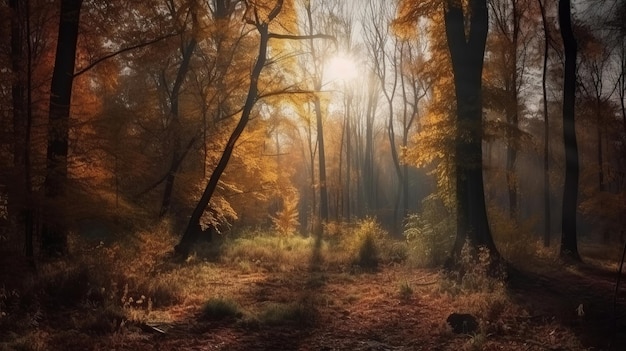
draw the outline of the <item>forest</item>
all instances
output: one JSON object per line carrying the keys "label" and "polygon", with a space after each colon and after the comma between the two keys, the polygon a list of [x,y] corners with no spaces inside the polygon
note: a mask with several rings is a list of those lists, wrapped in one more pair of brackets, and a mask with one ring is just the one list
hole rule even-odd
{"label": "forest", "polygon": [[626,285],[623,278],[626,235],[626,0],[613,0],[5,0],[0,2],[0,350],[346,350],[369,351],[447,350],[626,350]]}

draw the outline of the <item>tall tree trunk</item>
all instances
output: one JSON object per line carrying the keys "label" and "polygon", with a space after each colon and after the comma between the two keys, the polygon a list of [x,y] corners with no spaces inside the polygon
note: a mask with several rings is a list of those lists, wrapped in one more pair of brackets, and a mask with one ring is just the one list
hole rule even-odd
{"label": "tall tree trunk", "polygon": [[244,130],[250,118],[251,111],[258,97],[258,83],[259,77],[267,59],[267,48],[269,37],[268,24],[258,24],[257,28],[260,35],[259,42],[259,53],[255,64],[251,73],[251,77],[249,89],[240,120],[233,131],[227,143],[220,159],[208,182],[198,203],[193,211],[184,234],[179,243],[175,248],[176,253],[182,257],[187,257],[203,230],[200,223],[200,220],[205,210],[209,205],[211,198],[217,187],[220,178],[227,166],[237,141]]}
{"label": "tall tree trunk", "polygon": [[346,172],[346,218],[348,223],[350,223],[351,215],[351,165],[352,159],[351,154],[352,150],[351,141],[351,129],[352,131],[351,122],[351,111],[352,97],[351,92],[345,92],[348,94],[346,106]]}
{"label": "tall tree trunk", "polygon": [[[367,106],[365,114],[366,118],[365,135],[365,146],[363,168],[363,181],[365,204],[365,212],[368,213],[374,209],[377,205],[375,200],[376,186],[374,179],[374,154],[373,150],[374,138],[374,119],[376,107],[376,100],[372,93],[369,93]],[[370,76],[369,81],[370,88],[374,83],[374,78]],[[374,89],[371,88],[367,90],[373,93]]]}
{"label": "tall tree trunk", "polygon": [[548,53],[549,47],[549,33],[546,20],[546,11],[545,6],[541,0],[538,0],[541,13],[544,36],[544,47],[543,58],[542,81],[543,108],[544,124],[544,161],[543,165],[544,187],[544,224],[543,243],[544,247],[549,247],[551,238],[551,220],[550,191],[549,166],[550,143],[549,138],[549,118],[548,111],[547,88]]}
{"label": "tall tree trunk", "polygon": [[517,52],[519,41],[520,18],[517,5],[517,0],[511,1],[512,7],[512,21],[513,29],[511,41],[511,53],[513,61],[510,68],[511,80],[509,88],[509,102],[507,105],[507,120],[510,130],[507,151],[507,178],[509,198],[509,217],[513,220],[517,218],[518,206],[518,180],[516,172],[517,155],[519,146],[518,137],[511,135],[514,129],[516,134],[519,127],[519,116],[518,107],[519,103],[518,90],[519,79],[517,71],[518,61],[517,56]]}
{"label": "tall tree trunk", "polygon": [[579,161],[575,125],[575,108],[576,74],[577,43],[572,30],[571,15],[571,5],[570,0],[559,0],[559,6],[558,10],[560,27],[564,46],[565,60],[563,91],[563,133],[566,162],[566,168],[562,210],[562,230],[560,254],[563,257],[580,261],[577,245],[577,227],[576,223],[579,173]]}
{"label": "tall tree trunk", "polygon": [[482,161],[482,136],[483,132],[482,111],[482,78],[483,60],[488,29],[488,12],[486,0],[470,0],[471,21],[469,25],[469,38],[465,34],[465,18],[461,1],[448,0],[444,15],[447,39],[452,61],[457,104],[456,168],[457,233],[454,250],[455,255],[459,254],[467,237],[473,246],[485,246],[495,255],[499,255],[492,238],[487,217],[484,193]]}
{"label": "tall tree trunk", "polygon": [[596,92],[596,116],[597,122],[596,126],[597,132],[597,149],[598,171],[598,186],[600,193],[605,191],[604,163],[604,159],[602,142],[603,138],[603,126],[601,106],[601,92]]}
{"label": "tall tree trunk", "polygon": [[316,117],[317,138],[318,150],[318,169],[319,173],[320,215],[320,219],[322,223],[328,222],[329,216],[328,195],[326,177],[326,166],[325,149],[323,127],[323,122],[320,98],[316,96],[314,99],[314,110]]}
{"label": "tall tree trunk", "polygon": [[[46,198],[51,202],[64,195],[67,179],[67,171],[69,120],[70,106],[76,55],[76,48],[79,26],[79,22],[82,0],[61,0],[60,19],[54,69],[51,85],[49,115],[46,176],[44,184]],[[62,221],[63,215],[59,213],[62,209],[57,208],[55,212],[51,211],[51,206],[47,207],[42,234],[42,249],[48,254],[64,254],[67,249],[67,233]]]}
{"label": "tall tree trunk", "polygon": [[181,128],[179,114],[179,104],[180,92],[182,85],[189,70],[191,57],[197,45],[196,39],[192,38],[187,44],[182,52],[182,61],[179,67],[176,78],[170,93],[170,128],[172,132],[173,145],[172,158],[165,182],[164,192],[159,216],[162,217],[166,215],[169,210],[176,176],[186,152],[181,154]]}
{"label": "tall tree trunk", "polygon": [[11,86],[12,92],[13,121],[14,137],[13,146],[14,156],[13,165],[15,170],[13,174],[17,185],[9,193],[9,218],[17,218],[18,227],[23,227],[24,233],[24,252],[34,269],[34,254],[33,239],[34,235],[33,210],[31,183],[30,138],[32,119],[32,96],[31,92],[32,70],[32,54],[30,36],[30,0],[24,1],[10,0],[9,5],[13,13],[11,17],[11,50],[12,70],[15,76]]}

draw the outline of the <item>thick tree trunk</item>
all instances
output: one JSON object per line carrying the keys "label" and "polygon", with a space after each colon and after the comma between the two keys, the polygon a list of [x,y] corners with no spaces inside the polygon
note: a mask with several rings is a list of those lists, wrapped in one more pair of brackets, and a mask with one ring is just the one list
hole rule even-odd
{"label": "thick tree trunk", "polygon": [[201,217],[208,206],[213,195],[216,189],[220,178],[227,166],[237,141],[244,130],[250,118],[250,114],[258,96],[258,80],[267,58],[267,48],[269,37],[268,24],[258,24],[257,28],[260,34],[259,51],[258,57],[251,74],[250,86],[240,120],[231,135],[226,145],[221,157],[206,186],[201,198],[192,213],[186,230],[178,245],[175,248],[175,252],[182,257],[187,257],[191,251],[192,246],[196,243],[203,231],[200,222]]}
{"label": "thick tree trunk", "polygon": [[[76,49],[82,0],[62,0],[61,5],[59,31],[53,75],[51,84],[48,135],[46,178],[44,184],[46,198],[51,201],[65,194],[67,178],[68,136],[69,130],[69,117],[76,53]],[[64,254],[67,249],[67,233],[62,222],[62,215],[58,213],[52,213],[48,205],[42,233],[42,248],[46,254]],[[56,211],[63,210],[57,208]]]}
{"label": "thick tree trunk", "polygon": [[562,257],[576,260],[580,260],[577,245],[577,227],[576,223],[579,173],[579,161],[575,125],[575,105],[577,44],[572,29],[570,0],[560,0],[558,13],[565,54],[565,62],[563,94],[563,133],[566,161],[566,169],[563,199],[561,244],[560,253]]}
{"label": "thick tree trunk", "polygon": [[457,103],[456,165],[457,233],[454,250],[455,255],[459,254],[466,238],[475,246],[485,246],[497,257],[498,253],[492,239],[487,217],[484,193],[482,161],[482,135],[483,131],[482,114],[482,79],[483,59],[488,28],[488,13],[486,0],[470,0],[471,22],[469,28],[469,39],[465,35],[465,23],[463,9],[460,1],[448,0],[444,15],[446,28],[446,33],[452,61]]}

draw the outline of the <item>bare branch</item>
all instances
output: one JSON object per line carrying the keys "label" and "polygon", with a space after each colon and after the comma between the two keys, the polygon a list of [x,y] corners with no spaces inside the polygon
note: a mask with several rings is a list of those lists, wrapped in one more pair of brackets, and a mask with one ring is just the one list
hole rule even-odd
{"label": "bare branch", "polygon": [[334,36],[326,34],[299,35],[281,34],[274,33],[270,33],[269,36],[270,39],[275,39],[294,40],[298,40],[321,39],[327,39],[332,40],[337,46],[337,38]]}
{"label": "bare branch", "polygon": [[143,42],[138,44],[123,48],[114,52],[108,54],[102,57],[97,59],[89,64],[85,67],[81,69],[74,73],[73,77],[75,78],[90,70],[98,64],[104,61],[114,57],[123,53],[129,51],[150,45],[161,41],[174,36],[178,35],[180,33],[171,33],[145,42]]}

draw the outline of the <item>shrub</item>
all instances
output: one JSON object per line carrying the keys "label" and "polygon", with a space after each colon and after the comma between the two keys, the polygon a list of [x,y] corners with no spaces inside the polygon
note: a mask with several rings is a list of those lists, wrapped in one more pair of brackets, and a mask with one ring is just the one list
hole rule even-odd
{"label": "shrub", "polygon": [[87,296],[90,289],[90,277],[87,267],[67,267],[58,271],[42,274],[41,282],[43,290],[46,294],[51,305],[70,306],[75,306],[82,302]]}
{"label": "shrub", "polygon": [[[290,270],[303,264],[308,263],[308,258],[314,250],[314,240],[311,238],[305,238],[297,235],[285,237],[263,233],[257,233],[257,235],[238,238],[227,244],[224,253],[223,258],[225,261],[249,268],[258,267],[271,271],[281,271]],[[249,262],[255,265],[249,265],[241,262]]]}
{"label": "shrub", "polygon": [[405,282],[399,286],[399,296],[402,301],[406,301],[410,300],[413,295],[414,291],[408,283],[409,282]]}
{"label": "shrub", "polygon": [[408,246],[408,260],[410,264],[419,267],[433,267],[442,265],[447,257],[449,257],[454,242],[455,234],[455,223],[453,223],[453,217],[445,207],[442,202],[432,195],[424,200],[422,206],[422,211],[417,214],[412,214],[407,217],[405,223],[404,235]]}
{"label": "shrub", "polygon": [[275,228],[282,236],[289,236],[295,233],[299,225],[298,216],[299,216],[298,205],[299,197],[295,192],[291,192],[282,199],[282,210],[277,212],[275,216],[270,216],[270,217]]}
{"label": "shrub", "polygon": [[340,250],[349,256],[349,262],[366,270],[376,270],[381,263],[401,262],[407,258],[406,247],[404,243],[398,242],[389,237],[389,235],[373,218],[366,218],[366,219],[358,221],[352,229],[343,231],[341,242],[338,246]]}
{"label": "shrub", "polygon": [[355,262],[359,267],[366,269],[374,270],[378,268],[379,258],[378,248],[374,237],[372,233],[367,232],[363,236],[360,241],[360,245],[358,253]]}
{"label": "shrub", "polygon": [[536,223],[536,219],[530,219],[523,221],[512,220],[507,212],[501,208],[496,206],[489,207],[490,223],[494,239],[498,244],[500,252],[508,260],[517,264],[525,264],[531,259],[538,256],[538,252],[542,250],[536,250],[542,247],[538,242],[538,237],[532,233]]}
{"label": "shrub", "polygon": [[456,266],[453,270],[447,271],[447,277],[440,282],[440,288],[449,293],[456,295],[462,292],[467,293],[492,293],[503,289],[506,276],[504,267],[498,265],[494,262],[488,249],[484,247],[474,248],[468,240],[463,247]]}
{"label": "shrub", "polygon": [[148,298],[152,302],[154,307],[165,307],[174,305],[184,300],[183,299],[182,288],[180,287],[181,283],[176,276],[170,275],[166,276],[161,275],[153,277],[150,277],[144,280],[140,281],[137,288],[138,298],[135,299],[136,302],[143,300],[145,303]]}
{"label": "shrub", "polygon": [[234,319],[242,317],[243,315],[238,304],[230,299],[220,298],[212,298],[206,302],[202,308],[201,313],[201,318],[205,320],[217,320]]}

